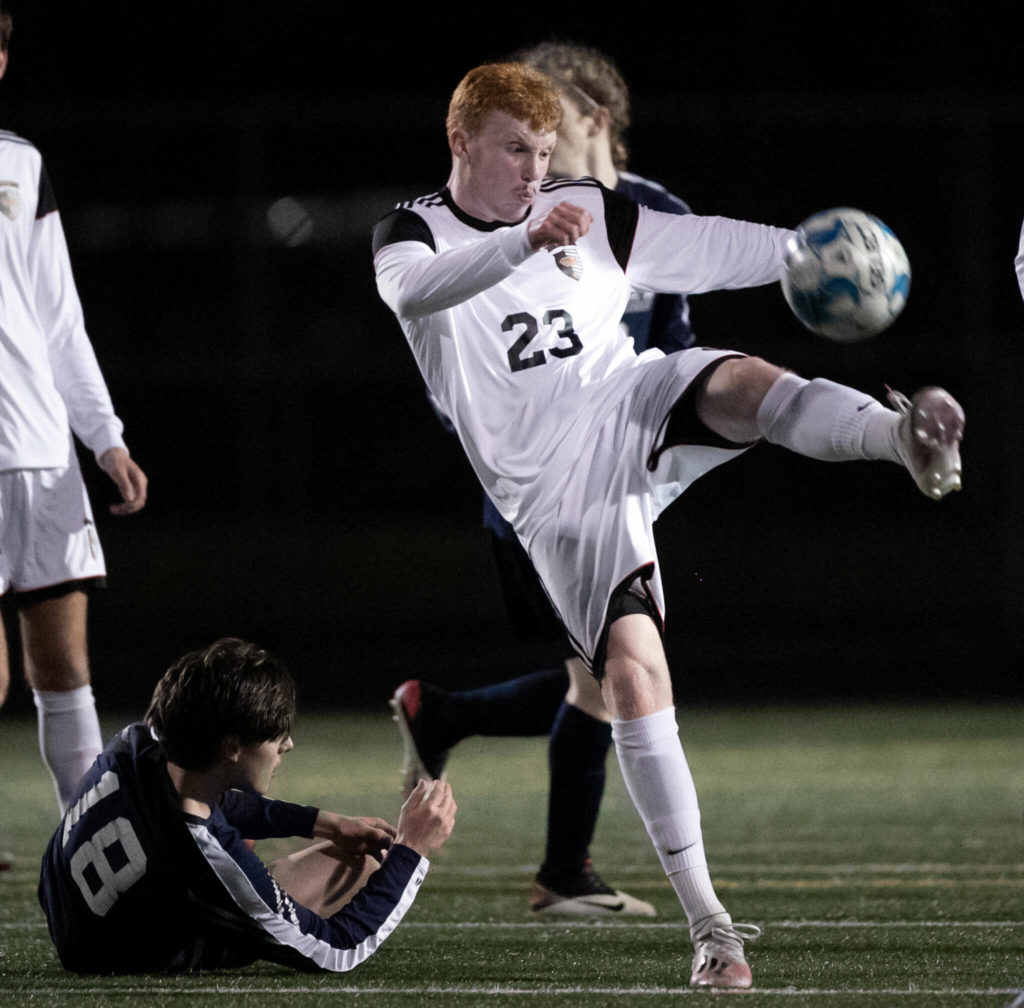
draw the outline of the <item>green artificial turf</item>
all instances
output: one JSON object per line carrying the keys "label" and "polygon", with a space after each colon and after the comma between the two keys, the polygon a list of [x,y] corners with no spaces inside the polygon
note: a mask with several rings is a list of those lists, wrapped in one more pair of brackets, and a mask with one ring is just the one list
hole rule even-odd
{"label": "green artificial turf", "polygon": [[[706,848],[718,891],[736,920],[760,924],[766,933],[748,948],[756,989],[726,994],[752,1006],[1009,1006],[1024,989],[1024,707],[857,706],[679,711],[680,729],[701,798]],[[609,757],[608,789],[593,849],[594,863],[608,881],[655,904],[659,916],[640,922],[535,921],[526,913],[526,892],[542,853],[547,793],[544,739],[469,739],[453,751],[448,771],[459,807],[455,834],[435,860],[414,908],[377,954],[351,974],[307,975],[268,966],[186,977],[80,978],[63,972],[53,953],[35,897],[38,859],[57,818],[52,786],[38,758],[34,722],[0,715],[4,759],[0,785],[0,851],[12,855],[12,869],[0,873],[0,1005],[80,1006],[85,996],[91,1005],[308,1006],[341,1004],[479,1006],[519,1005],[656,1006],[694,1002],[719,995],[688,989],[690,951],[680,910],[621,782],[614,756]],[[274,795],[357,814],[398,819],[400,748],[397,731],[385,713],[300,714],[293,751],[279,770]],[[108,735],[120,725],[104,719]]]}

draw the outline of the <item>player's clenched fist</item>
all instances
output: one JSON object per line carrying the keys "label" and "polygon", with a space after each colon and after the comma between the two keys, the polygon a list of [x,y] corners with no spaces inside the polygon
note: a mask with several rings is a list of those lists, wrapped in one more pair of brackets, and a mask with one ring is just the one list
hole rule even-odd
{"label": "player's clenched fist", "polygon": [[535,249],[556,247],[575,244],[580,238],[587,234],[594,219],[590,212],[573,204],[564,202],[557,205],[531,223],[528,229],[531,247]]}
{"label": "player's clenched fist", "polygon": [[450,835],[454,825],[456,806],[449,783],[441,780],[431,782],[420,780],[402,808],[398,822],[396,842],[409,847],[421,855],[426,856],[440,848]]}

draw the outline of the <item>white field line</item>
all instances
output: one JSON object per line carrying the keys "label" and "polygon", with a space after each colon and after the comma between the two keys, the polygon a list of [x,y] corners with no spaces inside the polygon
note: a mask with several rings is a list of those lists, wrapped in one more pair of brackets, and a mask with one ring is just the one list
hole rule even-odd
{"label": "white field line", "polygon": [[[428,985],[404,987],[338,986],[327,983],[293,987],[219,984],[206,987],[182,987],[181,993],[190,997],[198,995],[222,995],[234,997],[265,995],[274,997],[330,994],[394,996],[438,995],[484,997],[524,996],[541,994],[554,995],[626,996],[630,997],[665,996],[708,998],[709,990],[689,987],[604,987],[562,986],[542,985],[531,987],[494,985],[485,987]],[[793,987],[775,989],[754,987],[748,992],[730,992],[784,997],[871,996],[925,998],[946,997],[1013,996],[1021,993],[1019,988],[934,989],[911,986],[907,988],[801,989]],[[74,995],[147,995],[171,993],[165,984],[155,983],[151,985],[75,987]],[[53,996],[53,987],[28,988],[19,986],[18,993],[33,996]]]}
{"label": "white field line", "polygon": [[[846,862],[838,864],[714,864],[713,873],[720,875],[735,873],[766,875],[823,874],[941,874],[960,873],[969,874],[1018,873],[1024,876],[1024,863],[1009,864],[1005,863],[873,863],[859,864]],[[537,872],[536,866],[462,865],[447,865],[434,862],[431,868],[432,874],[486,877],[505,877],[522,874],[532,878]],[[657,875],[660,869],[653,863],[649,865],[615,865],[614,875]]]}
{"label": "white field line", "polygon": [[[405,928],[474,929],[569,929],[630,928],[640,930],[682,929],[686,926],[683,920],[672,922],[650,922],[618,920],[571,920],[563,918],[552,918],[546,921],[489,922],[404,921],[401,926]],[[761,924],[765,930],[836,929],[871,929],[914,928],[947,929],[1001,929],[1024,928],[1024,923],[1016,921],[858,921],[783,920]]]}

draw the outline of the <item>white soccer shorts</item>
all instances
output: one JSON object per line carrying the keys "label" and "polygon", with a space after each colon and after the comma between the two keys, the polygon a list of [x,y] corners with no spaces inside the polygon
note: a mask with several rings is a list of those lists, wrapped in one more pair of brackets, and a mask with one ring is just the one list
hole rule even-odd
{"label": "white soccer shorts", "polygon": [[77,467],[0,471],[0,595],[10,591],[29,591],[78,580],[105,576],[105,561],[93,520],[93,515],[81,472]]}
{"label": "white soccer shorts", "polygon": [[662,451],[652,472],[647,464],[661,440],[670,411],[689,386],[713,362],[736,352],[694,348],[669,355],[645,356],[624,373],[617,403],[609,410],[605,397],[586,437],[582,455],[576,440],[572,457],[556,458],[548,470],[558,491],[539,495],[520,524],[520,535],[575,648],[592,669],[606,623],[610,598],[619,586],[649,572],[648,590],[664,622],[665,602],[652,525],[660,512],[703,474],[746,451],[749,446],[725,447],[686,445]]}

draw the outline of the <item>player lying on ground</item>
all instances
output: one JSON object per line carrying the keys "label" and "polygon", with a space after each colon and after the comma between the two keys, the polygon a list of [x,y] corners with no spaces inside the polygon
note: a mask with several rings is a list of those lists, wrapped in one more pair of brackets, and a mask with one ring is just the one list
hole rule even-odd
{"label": "player lying on ground", "polygon": [[578,654],[601,685],[623,778],[686,915],[694,950],[691,984],[747,988],[753,983],[744,948],[745,929],[734,922],[714,891],[705,855],[696,790],[680,741],[663,638],[665,601],[653,529],[656,517],[696,479],[763,440],[822,461],[877,459],[903,465],[926,496],[938,498],[961,485],[959,449],[964,413],[946,392],[928,388],[889,409],[868,395],[823,379],[807,380],[755,356],[703,348],[635,355],[618,324],[632,289],[694,293],[775,283],[781,276],[792,231],[729,219],[657,213],[588,179],[544,181],[563,111],[549,78],[517,63],[480,66],[463,77],[449,104],[447,128],[452,167],[447,185],[436,193],[401,204],[374,229],[374,264],[379,294],[396,314],[430,392],[454,426],[483,487],[522,541]]}
{"label": "player lying on ground", "polygon": [[[38,892],[59,957],[66,968],[83,973],[174,972],[244,966],[261,958],[303,970],[348,971],[371,956],[407,913],[430,865],[426,857],[445,842],[454,824],[455,804],[448,784],[421,782],[402,808],[397,828],[378,818],[356,818],[264,797],[281,757],[293,747],[291,732],[295,714],[295,687],[289,672],[264,650],[235,639],[224,639],[175,663],[157,684],[145,722],[124,727],[97,759],[47,848]],[[253,850],[251,840],[292,836],[321,839],[267,868]]]}

